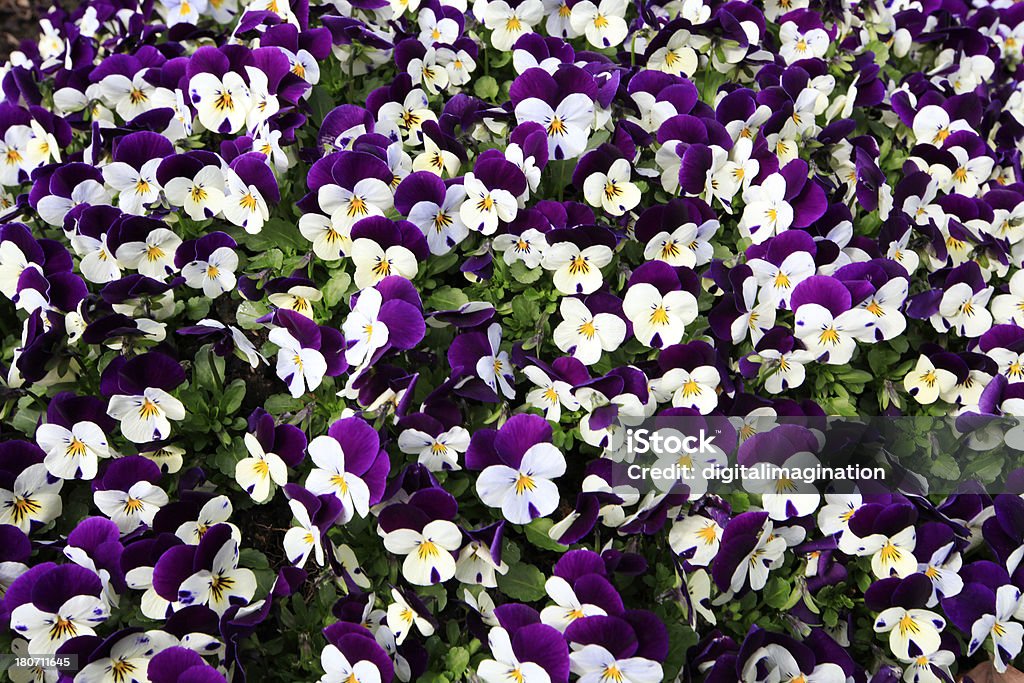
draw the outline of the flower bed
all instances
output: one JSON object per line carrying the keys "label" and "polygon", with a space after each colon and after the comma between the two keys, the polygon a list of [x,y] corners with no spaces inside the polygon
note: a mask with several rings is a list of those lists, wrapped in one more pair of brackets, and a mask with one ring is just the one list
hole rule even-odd
{"label": "flower bed", "polygon": [[[1004,673],[1020,653],[1024,632],[1024,482],[1006,454],[1024,444],[1012,421],[1024,413],[1024,87],[1024,4],[946,0],[902,2],[531,0],[331,0],[93,0],[43,15],[38,39],[26,40],[0,72],[0,360],[0,657],[13,681],[204,683],[243,681],[564,683],[950,681],[982,662]],[[623,478],[621,448],[645,420],[700,427],[700,448],[669,460],[714,465],[771,451],[774,464],[805,467],[835,464],[829,417],[913,419],[913,436],[886,441],[886,454],[935,446],[948,428],[966,446],[932,448],[921,479],[848,491],[802,487],[787,478],[723,489],[703,479],[653,490]],[[996,417],[1012,428],[990,437]]]}

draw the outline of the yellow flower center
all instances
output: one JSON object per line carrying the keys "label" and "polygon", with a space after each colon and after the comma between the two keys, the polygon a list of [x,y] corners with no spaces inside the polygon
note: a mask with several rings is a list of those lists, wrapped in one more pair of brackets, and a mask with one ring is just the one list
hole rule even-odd
{"label": "yellow flower center", "polygon": [[71,621],[58,616],[52,625],[49,631],[49,636],[51,640],[67,639],[77,636],[77,626]]}
{"label": "yellow flower center", "polygon": [[139,417],[144,420],[152,419],[160,414],[160,410],[158,406],[148,398],[144,398],[142,403],[139,408]]}
{"label": "yellow flower center", "polygon": [[440,556],[440,552],[435,543],[429,540],[424,540],[419,545],[416,552],[418,557],[421,561],[425,561],[431,558],[435,558]]}
{"label": "yellow flower center", "polygon": [[221,112],[232,110],[234,110],[234,104],[232,95],[230,91],[225,90],[219,92],[214,102],[214,107],[216,111]]}
{"label": "yellow flower center", "polygon": [[667,325],[670,319],[669,316],[668,311],[663,305],[659,305],[654,307],[649,317],[649,323],[653,325]]}
{"label": "yellow flower center", "polygon": [[710,546],[714,544],[717,540],[717,534],[713,523],[710,523],[696,531],[696,535],[705,545]]}
{"label": "yellow flower center", "polygon": [[536,483],[532,477],[524,473],[520,473],[515,482],[515,491],[516,495],[523,495],[524,493],[533,491],[536,487]]}
{"label": "yellow flower center", "polygon": [[14,499],[5,503],[5,507],[11,510],[10,514],[15,524],[19,524],[31,515],[40,512],[42,508],[40,504],[32,498],[26,497],[15,497]]}
{"label": "yellow flower center", "polygon": [[218,574],[212,578],[210,588],[213,599],[218,602],[222,601],[224,592],[232,587],[235,583],[234,579]]}
{"label": "yellow flower center", "polygon": [[257,201],[250,191],[248,192],[239,199],[239,206],[249,212],[255,212],[257,209]]}
{"label": "yellow flower center", "polygon": [[585,275],[590,273],[590,267],[587,258],[580,255],[573,257],[569,264],[569,275]]}
{"label": "yellow flower center", "polygon": [[819,344],[823,345],[827,344],[832,345],[838,345],[840,341],[840,337],[838,332],[833,326],[822,330],[819,336]]}

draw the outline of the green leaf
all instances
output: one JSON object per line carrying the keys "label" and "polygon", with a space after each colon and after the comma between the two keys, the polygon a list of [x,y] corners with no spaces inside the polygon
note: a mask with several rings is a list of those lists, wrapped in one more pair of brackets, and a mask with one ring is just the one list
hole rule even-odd
{"label": "green leaf", "polygon": [[301,409],[304,404],[301,399],[296,399],[286,394],[278,394],[268,397],[264,402],[265,409],[273,415],[279,416],[284,413],[295,412]]}
{"label": "green leaf", "polygon": [[665,680],[674,680],[686,661],[686,654],[690,647],[697,644],[698,636],[691,628],[677,621],[665,620],[668,630],[670,647],[668,656],[664,663]]}
{"label": "green leaf", "polygon": [[534,566],[527,564],[518,564],[511,567],[505,575],[499,575],[497,581],[499,590],[512,599],[523,602],[533,602],[541,599],[546,595],[545,584],[546,579],[544,574]]}
{"label": "green leaf", "polygon": [[239,551],[239,564],[250,569],[266,569],[270,567],[267,557],[261,552],[253,548],[244,548]]}
{"label": "green leaf", "polygon": [[551,519],[543,518],[537,518],[524,527],[526,538],[532,545],[545,550],[549,550],[557,552],[565,552],[569,547],[560,543],[550,537],[548,533],[554,523]]}
{"label": "green leaf", "polygon": [[512,279],[523,284],[530,284],[540,279],[544,271],[540,268],[529,268],[521,261],[515,261],[510,268]]}
{"label": "green leaf", "polygon": [[864,384],[874,379],[874,375],[864,370],[849,369],[837,374],[837,378],[842,380],[848,384]]}
{"label": "green leaf", "polygon": [[490,76],[483,76],[476,81],[474,85],[474,92],[476,96],[482,99],[489,100],[494,98],[499,93],[500,89],[496,79]]}
{"label": "green leaf", "polygon": [[309,250],[312,244],[301,235],[296,223],[277,218],[273,218],[265,223],[260,233],[243,237],[244,245],[250,250],[257,253],[279,247],[290,248],[294,251],[305,252]]}
{"label": "green leaf", "polygon": [[519,296],[512,300],[512,310],[514,318],[521,324],[530,328],[537,324],[541,315],[540,307],[536,301],[531,299],[527,296]]}
{"label": "green leaf", "polygon": [[277,270],[281,268],[284,258],[283,252],[279,249],[274,248],[261,253],[249,260],[247,266],[249,270],[268,269]]}
{"label": "green leaf", "polygon": [[212,301],[206,297],[193,297],[188,300],[186,306],[186,314],[189,319],[198,321],[208,316]]}
{"label": "green leaf", "polygon": [[950,481],[959,479],[961,474],[960,468],[954,457],[948,453],[938,453],[931,465],[930,470],[933,475],[941,479]]}
{"label": "green leaf", "polygon": [[787,603],[791,594],[791,588],[786,580],[777,576],[772,576],[763,592],[764,601],[767,605],[776,609],[782,609]]}
{"label": "green leaf", "polygon": [[450,286],[444,286],[437,289],[427,298],[426,309],[437,311],[454,310],[469,302],[469,299],[463,291]]}
{"label": "green leaf", "polygon": [[263,326],[255,321],[259,318],[270,312],[266,305],[259,302],[243,301],[238,307],[236,314],[236,321],[241,328],[247,330],[252,330]]}
{"label": "green leaf", "polygon": [[453,647],[445,655],[445,666],[448,673],[452,674],[453,678],[457,680],[464,674],[469,665],[470,659],[470,653],[465,647]]}
{"label": "green leaf", "polygon": [[232,381],[226,388],[221,401],[221,406],[225,415],[233,415],[240,407],[246,392],[246,385],[244,380],[239,378]]}
{"label": "green leaf", "polygon": [[193,385],[213,391],[218,391],[223,383],[225,364],[224,359],[214,353],[211,345],[206,345],[199,350],[196,356],[193,373]]}
{"label": "green leaf", "polygon": [[323,290],[324,301],[329,308],[333,309],[338,303],[342,301],[352,282],[352,277],[348,272],[339,269],[328,281]]}

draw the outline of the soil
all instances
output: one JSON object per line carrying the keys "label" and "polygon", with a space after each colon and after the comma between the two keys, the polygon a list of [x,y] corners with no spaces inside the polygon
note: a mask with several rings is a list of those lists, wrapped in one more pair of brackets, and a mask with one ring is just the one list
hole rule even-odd
{"label": "soil", "polygon": [[0,0],[0,61],[6,60],[12,51],[17,49],[21,41],[35,36],[38,32],[38,18],[46,9],[46,3],[35,0]]}

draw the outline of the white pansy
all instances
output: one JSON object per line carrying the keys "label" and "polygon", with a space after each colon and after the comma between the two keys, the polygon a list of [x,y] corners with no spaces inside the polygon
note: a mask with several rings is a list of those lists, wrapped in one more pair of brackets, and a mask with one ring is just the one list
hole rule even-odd
{"label": "white pansy", "polygon": [[327,370],[327,362],[319,350],[302,346],[290,333],[286,328],[280,327],[271,330],[268,336],[269,341],[279,347],[277,355],[276,375],[288,384],[291,395],[297,399],[308,391],[314,391],[322,382]]}
{"label": "white pansy", "polygon": [[552,480],[563,475],[566,469],[565,459],[561,452],[550,443],[539,443],[530,447],[523,456],[519,468],[512,468],[506,465],[490,465],[477,477],[476,490],[482,502],[490,507],[501,508],[504,518],[515,524],[527,524],[535,518],[549,515],[557,508],[560,497],[557,487]]}
{"label": "white pansy", "polygon": [[682,340],[686,327],[696,319],[698,311],[697,300],[692,294],[686,291],[676,290],[663,295],[655,286],[648,283],[637,283],[630,287],[623,301],[623,309],[628,319],[633,323],[634,336],[647,347],[662,348],[678,343]]}
{"label": "white pansy", "polygon": [[547,270],[554,271],[553,280],[556,289],[564,294],[590,294],[599,289],[604,280],[600,269],[608,265],[614,256],[612,250],[604,245],[594,245],[582,248],[571,241],[552,243],[545,251],[540,264]]}
{"label": "white pansy", "polygon": [[248,87],[240,75],[234,72],[228,72],[221,78],[211,73],[204,72],[193,75],[189,82],[188,89],[190,99],[197,111],[200,122],[210,131],[223,134],[236,133],[244,127],[251,104],[251,97]]}
{"label": "white pansy", "polygon": [[183,420],[187,411],[182,403],[162,389],[151,387],[145,389],[142,395],[114,395],[108,400],[107,415],[120,421],[121,434],[134,443],[143,443],[162,440],[169,436],[171,429],[170,420]]}
{"label": "white pansy", "polygon": [[392,553],[405,556],[402,568],[403,575],[410,583],[420,586],[427,586],[444,582],[455,576],[456,563],[452,553],[461,548],[462,534],[455,524],[446,520],[435,520],[426,524],[421,531],[406,528],[393,530],[385,535],[383,541],[385,548]]}
{"label": "white pansy", "polygon": [[571,355],[585,365],[592,365],[599,360],[603,352],[615,351],[622,343],[625,338],[627,330],[625,322],[618,316],[610,313],[593,314],[582,301],[574,297],[563,297],[560,303],[560,313],[562,320],[553,332],[553,340],[560,350]]}
{"label": "white pansy", "polygon": [[418,271],[418,263],[414,254],[406,247],[399,245],[390,246],[386,250],[370,238],[358,238],[352,244],[352,260],[356,267],[354,281],[361,290],[372,286],[386,277],[396,275],[409,279],[414,278]]}
{"label": "white pansy", "polygon": [[44,464],[51,475],[63,479],[77,479],[91,480],[97,475],[98,459],[110,457],[111,453],[106,436],[96,423],[88,421],[74,423],[70,429],[54,423],[41,424],[36,431],[36,441],[46,453]]}
{"label": "white pansy", "polygon": [[594,172],[586,178],[583,185],[584,195],[588,203],[597,208],[601,208],[607,213],[614,216],[620,216],[639,205],[641,193],[638,187],[630,182],[631,174],[631,167],[629,161],[625,159],[618,159],[610,165],[607,173]]}
{"label": "white pansy", "polygon": [[250,455],[236,463],[235,472],[235,479],[244,490],[258,503],[267,501],[271,494],[271,481],[279,486],[284,486],[287,482],[287,466],[278,454],[271,452],[266,452],[256,437],[250,433],[245,433],[244,438],[244,443]]}

